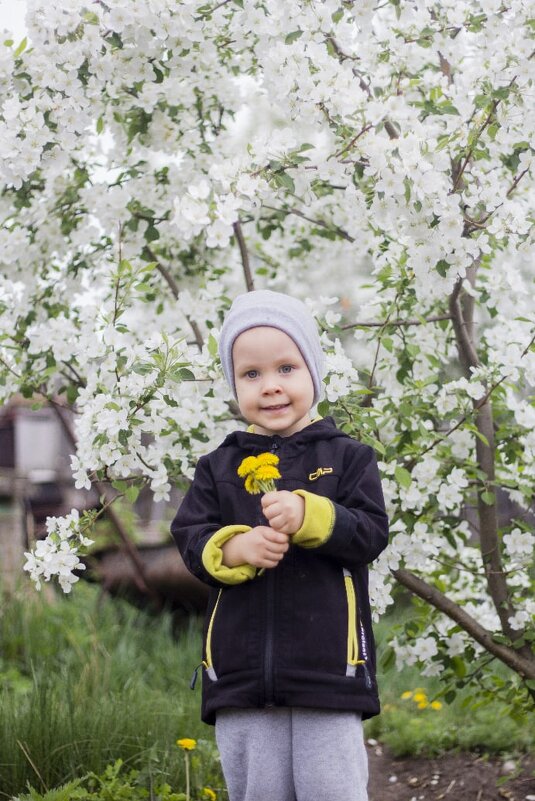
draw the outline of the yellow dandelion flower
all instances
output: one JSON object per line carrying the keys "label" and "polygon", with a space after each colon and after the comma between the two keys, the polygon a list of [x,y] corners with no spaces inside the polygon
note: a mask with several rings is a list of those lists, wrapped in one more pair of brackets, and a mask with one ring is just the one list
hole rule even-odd
{"label": "yellow dandelion flower", "polygon": [[253,473],[245,478],[245,487],[246,491],[250,494],[258,494],[262,491]]}
{"label": "yellow dandelion flower", "polygon": [[417,705],[418,709],[424,709],[428,707],[429,705],[428,701],[426,700],[421,700]]}
{"label": "yellow dandelion flower", "polygon": [[258,466],[258,458],[254,456],[250,456],[243,459],[238,468],[237,472],[239,477],[243,478],[254,472]]}
{"label": "yellow dandelion flower", "polygon": [[264,465],[266,466],[261,466],[255,471],[255,476],[258,481],[268,481],[277,479],[281,477],[280,473],[276,467],[271,465]]}
{"label": "yellow dandelion flower", "polygon": [[427,696],[425,692],[419,691],[418,692],[414,692],[413,697],[414,702],[418,704],[421,703],[426,702],[427,704]]}
{"label": "yellow dandelion flower", "polygon": [[430,705],[432,709],[437,710],[443,709],[442,708],[443,704],[439,701],[432,701]]}
{"label": "yellow dandelion flower", "polygon": [[411,691],[407,691],[403,692],[401,696],[400,696],[402,700],[407,700],[412,698],[413,694],[413,692]]}
{"label": "yellow dandelion flower", "polygon": [[203,795],[203,797],[207,798],[210,801],[216,801],[217,797],[217,796],[216,792],[212,789],[208,787],[204,787],[202,791]]}
{"label": "yellow dandelion flower", "polygon": [[237,473],[241,478],[245,478],[245,488],[248,493],[253,494],[258,494],[264,492],[274,491],[276,488],[274,481],[281,476],[276,466],[280,459],[274,454],[267,452],[261,454],[257,457],[251,456],[244,458],[237,469]]}
{"label": "yellow dandelion flower", "polygon": [[259,465],[261,466],[270,465],[276,466],[279,462],[279,457],[271,452],[267,452],[260,454],[256,457]]}
{"label": "yellow dandelion flower", "polygon": [[197,743],[195,739],[189,738],[181,738],[176,741],[176,745],[182,749],[186,751],[191,751],[195,749]]}

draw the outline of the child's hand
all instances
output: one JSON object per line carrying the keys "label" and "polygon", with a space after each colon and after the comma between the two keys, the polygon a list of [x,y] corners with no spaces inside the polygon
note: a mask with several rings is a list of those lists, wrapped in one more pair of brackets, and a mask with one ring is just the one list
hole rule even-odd
{"label": "child's hand", "polygon": [[302,527],[305,510],[305,502],[302,497],[293,493],[284,490],[265,493],[262,497],[261,502],[264,514],[272,528],[289,535],[295,534]]}
{"label": "child's hand", "polygon": [[288,549],[288,535],[268,526],[257,526],[248,531],[234,536],[222,546],[223,556],[223,564],[228,567],[234,567],[241,564],[249,564],[259,568],[274,568],[281,561]]}

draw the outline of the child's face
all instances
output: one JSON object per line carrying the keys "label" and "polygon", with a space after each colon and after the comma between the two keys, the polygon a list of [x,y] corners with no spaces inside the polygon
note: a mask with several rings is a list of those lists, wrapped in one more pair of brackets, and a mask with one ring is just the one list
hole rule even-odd
{"label": "child's face", "polygon": [[249,423],[253,425],[257,434],[288,436],[302,429],[311,422],[310,413],[314,396],[313,382],[307,366],[296,344],[287,334],[276,328],[262,326],[247,330],[236,338],[232,351],[235,383],[240,411]]}

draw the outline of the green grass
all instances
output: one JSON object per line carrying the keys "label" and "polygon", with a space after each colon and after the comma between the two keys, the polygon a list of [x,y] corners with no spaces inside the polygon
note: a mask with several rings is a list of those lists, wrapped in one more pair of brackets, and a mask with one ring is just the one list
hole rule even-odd
{"label": "green grass", "polygon": [[[90,771],[101,774],[107,765],[120,758],[131,767],[148,769],[177,787],[184,785],[184,759],[176,744],[177,737],[190,737],[208,742],[208,752],[213,754],[213,730],[199,722],[199,693],[189,690],[189,681],[200,654],[200,630],[196,620],[174,641],[171,635],[171,616],[151,618],[118,601],[98,602],[97,589],[81,583],[70,598],[60,598],[48,605],[40,596],[16,599],[4,609],[0,626],[0,677],[3,681],[0,696],[0,799],[9,798],[26,787],[27,782],[40,789],[53,787]],[[211,764],[203,766],[203,783],[222,786],[218,763],[212,757]],[[194,755],[197,762],[202,758],[202,748]]]}
{"label": "green grass", "polygon": [[[3,607],[0,626],[0,801],[22,793],[29,783],[41,793],[92,772],[101,776],[108,765],[122,758],[126,769],[137,769],[148,783],[167,781],[175,792],[185,792],[184,755],[176,746],[176,739],[189,736],[199,741],[199,747],[190,755],[195,786],[217,788],[219,800],[226,797],[214,743],[213,729],[199,722],[200,692],[188,689],[191,673],[200,660],[201,638],[199,621],[194,620],[173,640],[170,614],[151,617],[119,601],[100,598],[98,589],[80,582],[69,597],[60,596],[50,604],[30,589]],[[402,693],[422,687],[431,702],[440,689],[438,680],[423,679],[415,668],[398,672],[391,670],[379,677],[384,714],[366,723],[366,736],[387,744],[396,755],[435,754],[452,748],[511,753],[527,750],[534,745],[525,721],[513,721],[500,701],[474,709],[461,691],[453,702],[438,709],[419,709],[413,698],[401,699]],[[378,628],[378,643],[387,645],[392,620],[385,618]]]}
{"label": "green grass", "polygon": [[[396,756],[427,755],[436,755],[448,750],[460,750],[493,753],[530,752],[535,744],[535,732],[529,724],[528,713],[511,717],[511,706],[497,695],[489,704],[473,689],[458,690],[455,699],[448,704],[442,695],[443,688],[438,678],[423,677],[418,669],[413,667],[400,670],[391,669],[385,672],[380,667],[378,676],[382,709],[382,714],[365,723],[366,737],[379,740],[388,746]],[[397,625],[408,612],[404,611],[396,617],[386,616],[376,628],[379,662],[390,638],[392,625]],[[512,683],[513,678],[506,668],[498,665],[497,670],[506,683]],[[413,696],[419,689],[426,696],[424,709],[419,707]],[[431,705],[434,701],[442,706],[435,710]],[[410,692],[414,693],[412,697],[401,697]]]}

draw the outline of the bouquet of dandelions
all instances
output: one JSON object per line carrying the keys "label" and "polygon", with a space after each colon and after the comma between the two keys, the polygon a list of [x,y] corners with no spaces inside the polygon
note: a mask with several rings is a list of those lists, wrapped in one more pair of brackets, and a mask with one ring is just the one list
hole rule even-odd
{"label": "bouquet of dandelions", "polygon": [[45,539],[37,541],[34,551],[25,553],[27,560],[23,569],[28,572],[37,589],[41,590],[41,581],[49,582],[52,577],[57,577],[58,582],[64,592],[69,593],[79,577],[74,574],[73,570],[84,570],[85,566],[79,558],[81,552],[94,542],[83,534],[93,524],[95,513],[85,512],[81,519],[78,510],[73,509],[69,515],[60,518],[48,517],[46,521],[47,535]]}
{"label": "bouquet of dandelions", "polygon": [[245,488],[248,493],[253,494],[259,494],[276,490],[275,480],[282,477],[277,467],[279,459],[274,453],[266,452],[255,456],[249,456],[243,459],[238,468],[237,472],[240,477],[245,479]]}

